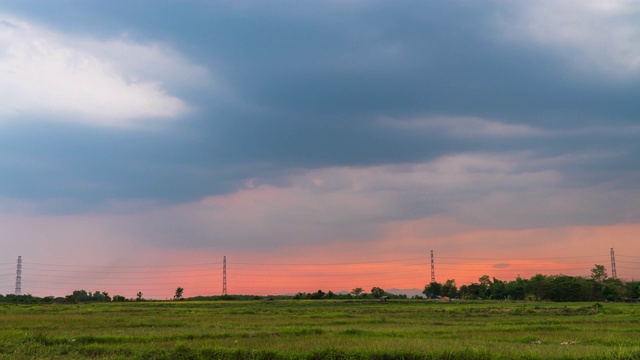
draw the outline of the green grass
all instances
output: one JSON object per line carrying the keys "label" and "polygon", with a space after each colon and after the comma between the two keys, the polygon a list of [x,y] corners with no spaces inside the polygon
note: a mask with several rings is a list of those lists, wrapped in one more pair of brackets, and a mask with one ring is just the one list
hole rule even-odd
{"label": "green grass", "polygon": [[[139,302],[66,305],[0,305],[0,359],[66,358],[79,359],[95,358],[106,359],[411,359],[640,359],[640,304],[548,303],[501,302],[464,302],[444,303],[414,300],[400,300],[387,302],[331,300],[312,301],[277,300],[273,301]],[[571,340],[571,345],[560,345]]]}

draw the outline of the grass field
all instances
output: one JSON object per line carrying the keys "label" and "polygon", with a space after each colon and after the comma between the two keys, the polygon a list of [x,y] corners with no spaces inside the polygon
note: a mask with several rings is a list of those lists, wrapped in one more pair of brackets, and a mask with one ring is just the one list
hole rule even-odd
{"label": "grass field", "polygon": [[205,359],[209,358],[254,359],[304,358],[319,359],[580,359],[640,359],[640,304],[485,302],[465,302],[443,303],[420,300],[372,301],[292,300],[255,301],[171,302],[139,302],[62,305],[0,305],[0,359],[62,358],[159,359]]}

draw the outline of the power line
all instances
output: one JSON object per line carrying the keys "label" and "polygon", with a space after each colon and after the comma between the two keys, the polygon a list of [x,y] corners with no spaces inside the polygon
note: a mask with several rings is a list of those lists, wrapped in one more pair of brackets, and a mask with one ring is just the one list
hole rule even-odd
{"label": "power line", "polygon": [[617,267],[620,269],[627,269],[640,270],[640,268],[638,267]]}
{"label": "power line", "polygon": [[[113,278],[126,280],[131,279],[156,279],[179,278],[179,277],[186,278],[210,277],[210,274],[204,274],[202,275],[179,275],[157,276],[133,277],[109,277]],[[29,274],[29,278],[34,277],[38,278],[42,277],[49,278],[63,278],[68,279],[66,278],[77,279],[96,279],[96,277],[90,276],[80,276],[58,275],[54,275],[34,274],[30,272]]]}
{"label": "power line", "polygon": [[[290,273],[280,274],[271,274],[262,270],[260,274],[250,273],[252,274],[238,273],[234,270],[234,276],[248,276],[252,277],[257,276],[275,276],[298,277],[341,277],[359,275],[378,275],[396,273],[422,273],[425,271],[422,269],[416,269],[414,270],[394,270],[382,272],[353,273],[336,273],[338,274],[330,273],[313,273],[305,274],[298,271],[290,271]],[[273,271],[283,271],[281,270],[270,270]]]}
{"label": "power line", "polygon": [[405,259],[388,260],[380,261],[359,262],[341,263],[281,263],[236,263],[234,262],[229,264],[238,265],[250,265],[273,266],[275,265],[280,266],[321,266],[344,265],[356,265],[367,264],[390,263],[417,260],[424,260],[424,258],[409,258]]}
{"label": "power line", "polygon": [[[310,263],[276,263],[230,262],[230,264],[237,265],[264,266],[295,266],[306,267],[313,266],[368,265],[387,263],[395,263],[409,261],[419,261],[424,264],[424,258],[419,257],[407,258],[387,260],[359,262]],[[585,256],[542,257],[516,258],[463,257],[438,256],[439,259],[464,260],[486,260],[491,262],[506,261],[529,260],[575,259],[583,258],[602,258],[602,256],[596,255],[589,255]],[[218,265],[223,265],[223,263],[217,262],[208,262],[206,263],[168,265],[129,266],[122,266],[118,265],[116,269],[136,269],[159,268],[167,268],[192,267]],[[40,263],[24,262],[24,265],[28,265],[73,268],[98,268],[101,266],[91,265],[81,265],[59,264]],[[631,256],[619,255],[619,257],[627,257],[640,258],[640,256]],[[10,263],[0,263],[0,265],[10,265]],[[439,262],[443,265],[448,263]],[[105,270],[95,270],[99,272]]]}
{"label": "power line", "polygon": [[[228,264],[236,265],[271,266],[275,265],[280,266],[320,266],[343,265],[375,264],[382,263],[390,263],[417,260],[425,260],[422,258],[404,258],[406,259],[385,260],[379,261],[357,262],[329,263],[254,263],[238,262],[239,263],[232,262]],[[223,265],[219,262],[209,262],[207,263],[188,264],[180,265],[167,265],[157,266],[153,265],[145,266],[122,266],[118,265],[117,268],[121,269],[138,268],[163,268],[186,267],[217,265]],[[58,264],[35,263],[29,262],[24,265],[54,266],[52,267],[81,268],[95,268],[101,266],[91,265],[80,265]]]}
{"label": "power line", "polygon": [[[148,282],[134,283],[128,283],[124,284],[120,282],[111,283],[107,283],[99,282],[100,283],[91,284],[86,286],[87,288],[94,287],[98,287],[107,285],[130,286],[153,285],[161,285],[154,283],[149,284]],[[51,283],[51,280],[31,280],[28,282],[41,283]],[[210,281],[206,280],[202,280],[204,281],[189,282],[194,284],[210,284]],[[65,282],[65,284],[69,284],[78,285],[84,286],[86,284],[83,282]],[[110,279],[113,280],[115,279]],[[162,282],[165,283],[167,282]]]}
{"label": "power line", "polygon": [[587,258],[601,258],[601,255],[590,255],[588,256],[574,256],[552,257],[540,257],[518,258],[505,258],[471,257],[454,257],[440,256],[437,258],[449,259],[472,260],[487,260],[497,262],[495,261],[500,261],[531,260],[541,260],[560,259],[564,259]]}
{"label": "power line", "polygon": [[[93,271],[89,270],[65,270],[43,269],[32,269],[38,271],[55,272],[72,273],[76,273],[80,272],[85,273],[106,274],[104,270],[97,270]],[[158,273],[158,271],[139,271],[135,272],[125,271],[115,271],[109,270],[108,274],[125,274],[154,273]],[[207,270],[197,269],[190,270],[181,270],[178,272],[201,272]]]}
{"label": "power line", "polygon": [[[164,265],[132,266],[123,266],[117,265],[118,269],[141,268],[163,268],[186,267],[202,266],[211,265],[219,265],[222,263],[217,262],[209,263],[190,264],[180,265]],[[93,265],[79,265],[57,264],[30,263],[25,264],[32,265],[48,266],[61,267],[68,267],[89,268],[95,268],[101,266]]]}
{"label": "power line", "polygon": [[501,269],[488,268],[480,269],[463,269],[443,268],[439,268],[440,270],[459,271],[467,271],[480,272],[487,271],[485,272],[502,271],[508,272],[523,271],[540,272],[551,271],[555,271],[578,270],[588,270],[582,267],[580,268],[558,268],[536,269],[523,269],[517,268],[509,269],[505,268]]}
{"label": "power line", "polygon": [[[418,274],[422,272],[421,268],[414,270],[396,270],[383,272],[348,274],[330,274],[326,273],[318,274],[271,274],[267,273],[253,274],[235,274],[234,272],[233,278],[245,278],[268,277],[286,277],[287,279],[296,278],[329,278],[333,279],[341,277],[356,277],[354,276],[364,277],[394,274]],[[121,281],[134,280],[157,279],[168,279],[191,278],[206,278],[210,277],[210,274],[198,275],[176,275],[169,277],[162,276],[160,277],[108,277],[100,279],[96,279],[95,277],[81,276],[67,276],[45,275],[40,274],[36,275],[30,275],[29,279],[37,279],[46,278],[51,279],[72,280],[91,279],[95,281],[104,280],[110,281],[117,280]]]}

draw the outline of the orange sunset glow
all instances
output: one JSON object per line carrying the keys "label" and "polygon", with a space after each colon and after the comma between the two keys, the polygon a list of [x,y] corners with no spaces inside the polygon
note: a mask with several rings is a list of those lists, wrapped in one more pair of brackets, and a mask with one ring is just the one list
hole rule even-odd
{"label": "orange sunset glow", "polygon": [[[628,247],[640,229],[640,225],[558,228],[510,231],[486,230],[455,232],[456,225],[449,222],[450,232],[442,229],[447,220],[440,218],[390,224],[387,228],[386,237],[361,244],[345,241],[334,241],[329,246],[323,245],[285,248],[281,253],[265,257],[260,253],[191,252],[182,250],[159,252],[148,258],[155,257],[148,265],[141,258],[136,266],[115,265],[110,269],[93,269],[89,266],[55,266],[51,264],[30,264],[26,262],[25,280],[39,288],[46,289],[49,293],[62,295],[79,288],[94,290],[108,289],[114,294],[125,294],[132,298],[139,290],[151,298],[163,299],[171,298],[176,287],[184,287],[186,296],[221,295],[223,271],[222,257],[227,256],[227,289],[230,294],[274,295],[318,291],[349,292],[358,286],[368,291],[375,286],[401,293],[421,291],[431,280],[430,250],[434,250],[436,280],[440,282],[454,278],[459,286],[476,282],[482,274],[502,280],[512,280],[517,277],[528,278],[538,273],[587,276],[594,264],[610,265],[609,250],[604,239],[615,239],[615,244],[628,244],[618,248],[618,277],[630,280],[640,278],[640,257],[626,256],[625,252],[637,252],[640,246]],[[440,223],[443,235],[433,238],[419,238],[417,232],[432,222]],[[463,250],[464,244],[474,243],[487,238],[504,245],[500,250],[475,248]],[[528,243],[520,247],[508,246],[509,242]],[[180,259],[191,259],[191,264],[181,262]]]}

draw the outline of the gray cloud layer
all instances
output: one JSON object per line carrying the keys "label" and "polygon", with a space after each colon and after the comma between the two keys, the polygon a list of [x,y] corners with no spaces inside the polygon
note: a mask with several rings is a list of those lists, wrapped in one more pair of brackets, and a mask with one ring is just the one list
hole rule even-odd
{"label": "gray cloud layer", "polygon": [[[300,178],[319,171],[327,181],[347,175],[329,169],[351,169],[357,177],[380,179],[380,186],[389,189],[370,198],[364,190],[337,190],[354,203],[373,201],[369,206],[399,209],[372,213],[358,220],[367,223],[453,212],[466,221],[487,224],[510,223],[517,227],[636,220],[635,216],[625,219],[633,207],[630,203],[615,211],[617,203],[637,191],[640,96],[637,7],[628,2],[611,2],[612,8],[597,7],[599,3],[565,2],[562,6],[541,1],[524,4],[451,2],[383,2],[267,3],[261,2],[217,3],[158,1],[151,7],[144,1],[91,3],[69,2],[73,12],[47,2],[10,1],[3,7],[17,17],[71,36],[103,40],[125,35],[132,44],[161,44],[189,67],[184,69],[190,79],[200,70],[213,75],[212,82],[192,86],[179,78],[180,68],[169,62],[160,65],[173,75],[157,79],[194,109],[178,116],[181,121],[151,130],[128,130],[48,123],[45,114],[24,113],[22,120],[0,127],[0,197],[12,200],[6,211],[28,208],[43,213],[75,213],[87,211],[123,211],[113,203],[170,204],[178,206],[216,195],[232,194],[250,184],[297,191]],[[508,168],[480,169],[451,180],[454,190],[435,187],[424,167],[461,157],[483,161],[508,158]],[[589,204],[604,203],[610,214],[600,218],[596,212],[570,214],[586,195]],[[567,201],[566,209],[557,204],[561,216],[530,216],[554,199]],[[387,172],[395,166],[407,167],[418,182],[389,179]],[[559,23],[557,15],[577,10],[574,24]],[[341,216],[322,220],[337,226],[352,213],[334,212]],[[127,70],[154,77],[138,65]],[[525,212],[514,211],[524,203],[529,204]],[[495,209],[494,213],[476,211],[480,207]],[[593,19],[600,20],[592,27],[582,27]],[[319,201],[305,192],[306,201]],[[291,202],[293,210],[305,202]]]}

